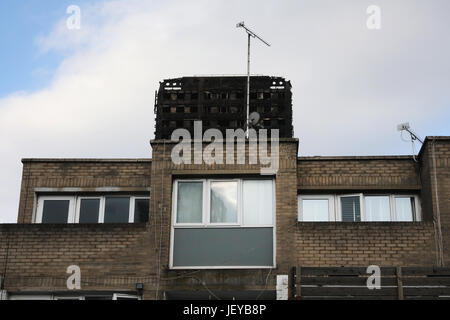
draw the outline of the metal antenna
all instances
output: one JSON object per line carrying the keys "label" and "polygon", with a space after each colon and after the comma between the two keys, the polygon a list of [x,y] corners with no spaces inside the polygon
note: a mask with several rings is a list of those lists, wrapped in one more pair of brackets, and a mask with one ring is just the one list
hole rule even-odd
{"label": "metal antenna", "polygon": [[[410,128],[410,127],[409,123],[402,123],[397,126],[397,130],[403,133],[403,131],[405,131],[409,133],[411,138],[412,149],[412,153],[414,161],[417,162],[415,155],[414,141],[416,140],[423,144],[423,142]],[[404,140],[403,137],[402,140]]]}
{"label": "metal antenna", "polygon": [[249,113],[250,93],[250,43],[251,37],[259,39],[259,40],[265,44],[265,45],[270,46],[270,44],[264,40],[251,30],[245,26],[244,22],[241,22],[236,25],[237,28],[241,27],[247,32],[248,38],[248,47],[247,68],[247,95],[246,116],[246,134],[247,140],[249,137]]}

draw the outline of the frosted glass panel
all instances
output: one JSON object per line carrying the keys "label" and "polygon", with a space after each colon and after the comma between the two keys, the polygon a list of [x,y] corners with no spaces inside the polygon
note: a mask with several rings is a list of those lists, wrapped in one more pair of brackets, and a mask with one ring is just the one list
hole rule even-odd
{"label": "frosted glass panel", "polygon": [[210,219],[211,223],[237,223],[237,217],[238,219],[237,210],[237,181],[218,181],[214,182],[211,182],[211,215]]}
{"label": "frosted glass panel", "polygon": [[390,208],[389,196],[365,196],[366,214],[366,221],[391,221]]}
{"label": "frosted glass panel", "polygon": [[329,199],[303,199],[302,202],[302,206],[301,210],[303,221],[311,222],[316,221],[329,221]]}
{"label": "frosted glass panel", "polygon": [[203,192],[203,182],[178,182],[177,209],[177,223],[202,223],[202,214]]}
{"label": "frosted glass panel", "polygon": [[273,207],[272,180],[243,180],[243,219],[245,225],[271,225],[273,222],[272,213]]}
{"label": "frosted glass panel", "polygon": [[415,206],[414,205],[414,198],[412,197],[396,197],[395,199],[396,213],[397,221],[414,221]]}

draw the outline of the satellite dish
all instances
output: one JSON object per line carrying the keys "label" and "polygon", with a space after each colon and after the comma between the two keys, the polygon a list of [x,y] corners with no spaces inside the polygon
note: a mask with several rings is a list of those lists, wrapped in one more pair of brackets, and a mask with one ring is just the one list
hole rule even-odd
{"label": "satellite dish", "polygon": [[260,119],[260,114],[257,112],[252,112],[249,116],[249,125],[252,127],[254,127],[259,123]]}

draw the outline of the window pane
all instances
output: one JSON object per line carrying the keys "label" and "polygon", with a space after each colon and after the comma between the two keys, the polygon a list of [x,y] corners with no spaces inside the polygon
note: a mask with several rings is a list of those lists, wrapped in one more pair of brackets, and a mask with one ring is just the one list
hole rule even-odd
{"label": "window pane", "polygon": [[273,208],[272,180],[245,180],[243,183],[243,219],[245,225],[271,225],[273,222],[272,214]]}
{"label": "window pane", "polygon": [[329,199],[303,199],[302,202],[302,206],[301,210],[303,221],[329,221]]}
{"label": "window pane", "polygon": [[177,223],[201,223],[202,221],[203,188],[203,182],[178,182],[177,207]]}
{"label": "window pane", "polygon": [[210,219],[211,223],[237,223],[237,181],[225,181],[223,182],[211,182],[211,215]]}
{"label": "window pane", "polygon": [[99,213],[100,199],[82,199],[80,203],[80,212],[79,223],[98,223],[99,217]]}
{"label": "window pane", "polygon": [[395,200],[396,211],[396,215],[397,221],[414,221],[415,211],[414,197],[396,197]]}
{"label": "window pane", "polygon": [[358,196],[350,196],[348,197],[341,197],[341,205],[342,217],[342,221],[347,222],[357,222],[361,220],[360,217],[360,197]]}
{"label": "window pane", "polygon": [[129,197],[107,197],[105,203],[105,210],[104,223],[128,223],[129,219],[129,207],[130,201]]}
{"label": "window pane", "polygon": [[135,203],[134,221],[135,223],[144,222],[148,222],[149,212],[149,199],[137,199],[136,198]]}
{"label": "window pane", "polygon": [[389,196],[365,196],[366,214],[366,221],[391,221]]}
{"label": "window pane", "polygon": [[68,223],[68,219],[69,211],[70,200],[44,200],[43,210],[42,217],[42,223]]}

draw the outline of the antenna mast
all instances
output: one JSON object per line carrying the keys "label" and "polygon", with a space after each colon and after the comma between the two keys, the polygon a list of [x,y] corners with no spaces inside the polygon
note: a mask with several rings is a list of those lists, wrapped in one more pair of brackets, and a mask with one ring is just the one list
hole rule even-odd
{"label": "antenna mast", "polygon": [[401,133],[404,131],[408,132],[410,134],[412,147],[413,159],[417,162],[415,155],[414,141],[418,141],[422,144],[423,144],[423,140],[418,137],[410,128],[410,124],[408,123],[402,123],[397,126],[397,130],[401,132]]}
{"label": "antenna mast", "polygon": [[237,28],[242,27],[246,32],[248,36],[248,47],[247,68],[247,89],[246,116],[246,123],[245,127],[246,131],[246,136],[248,140],[249,137],[249,114],[250,92],[250,43],[251,37],[259,39],[259,40],[265,44],[265,45],[270,46],[270,44],[264,40],[251,30],[245,26],[244,22],[242,21],[236,25]]}

